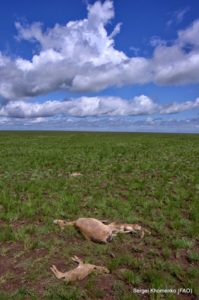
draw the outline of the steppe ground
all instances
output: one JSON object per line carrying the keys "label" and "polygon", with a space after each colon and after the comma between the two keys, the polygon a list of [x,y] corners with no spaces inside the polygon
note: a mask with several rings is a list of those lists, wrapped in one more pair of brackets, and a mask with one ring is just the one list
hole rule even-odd
{"label": "steppe ground", "polygon": [[[39,132],[0,132],[0,299],[107,299],[125,300],[138,299],[196,299],[199,294],[199,251],[198,227],[199,189],[199,135],[179,134],[113,133]],[[72,220],[83,216],[122,222],[139,223],[151,231],[151,236],[146,235],[142,241],[138,236],[128,235],[120,235],[106,245],[98,244],[87,241],[71,226],[62,231],[52,223],[54,218]],[[74,254],[89,262],[106,266],[110,269],[111,274],[99,275],[93,274],[83,281],[70,284],[57,280],[50,271],[50,266],[54,264],[63,271],[72,269],[75,265],[70,259]],[[134,293],[135,288],[141,289],[154,288],[192,288],[192,294],[147,294],[143,295]],[[82,176],[76,177],[69,176],[74,172],[80,172]]]}

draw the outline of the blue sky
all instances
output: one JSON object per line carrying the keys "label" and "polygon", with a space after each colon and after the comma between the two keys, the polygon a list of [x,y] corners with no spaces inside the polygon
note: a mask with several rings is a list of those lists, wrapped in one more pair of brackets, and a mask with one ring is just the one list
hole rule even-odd
{"label": "blue sky", "polygon": [[199,2],[195,0],[169,0],[165,1],[151,0],[116,0],[96,1],[76,0],[70,1],[62,0],[56,1],[8,0],[0,3],[0,129],[39,130],[101,130],[122,131],[199,132]]}

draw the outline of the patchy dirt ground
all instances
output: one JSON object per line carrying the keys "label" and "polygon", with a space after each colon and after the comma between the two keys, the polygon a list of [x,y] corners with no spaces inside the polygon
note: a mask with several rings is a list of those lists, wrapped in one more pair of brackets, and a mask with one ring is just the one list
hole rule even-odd
{"label": "patchy dirt ground", "polygon": [[[57,280],[50,271],[50,267],[53,263],[62,271],[70,270],[76,266],[71,260],[63,257],[63,250],[61,246],[55,247],[53,252],[49,253],[48,248],[37,248],[29,250],[25,249],[23,241],[19,242],[15,241],[0,242],[0,290],[10,295],[15,293],[23,287],[27,290],[34,291],[34,295],[41,300],[48,287],[67,285]],[[130,235],[130,237],[120,237],[114,239],[114,245],[107,250],[103,256],[105,261],[109,260],[109,265],[112,269],[109,275],[93,275],[79,282],[71,284],[81,290],[88,290],[87,295],[92,297],[92,289],[95,289],[96,294],[99,299],[110,300],[116,299],[117,289],[123,288],[128,295],[133,295],[133,290],[135,286],[129,280],[124,278],[123,274],[125,271],[132,270],[138,273],[140,269],[144,267],[145,257],[148,256],[148,264],[152,263],[155,257],[162,258],[162,248],[158,246],[155,251],[150,253],[150,249],[154,249],[153,244],[158,235],[153,231],[152,238],[146,237],[142,240],[138,237]],[[75,246],[79,252],[83,243],[84,247],[84,241],[80,235],[79,236],[64,240],[65,236],[65,232],[52,232],[42,236],[44,242],[49,241],[52,243],[60,239],[63,241],[62,246],[67,247],[68,243],[73,243],[75,253]],[[188,268],[190,264],[187,254],[187,250],[179,250],[177,253],[173,251],[169,261],[174,264],[178,263],[185,268]],[[33,224],[30,222],[21,221],[12,223],[11,226],[15,231],[25,224]],[[192,295],[181,294],[175,299],[196,299],[196,296]],[[178,273],[174,274],[178,283],[179,287],[182,285],[183,279]],[[125,258],[118,263],[119,255],[122,251]],[[142,295],[140,299],[149,299],[149,295]],[[103,264],[98,257],[95,263]],[[139,288],[146,289],[146,285],[141,284]],[[32,299],[27,294],[24,299]],[[42,224],[37,221],[35,225]],[[6,225],[2,221],[0,225]],[[115,259],[116,265],[113,264]]]}
{"label": "patchy dirt ground", "polygon": [[[135,295],[133,288],[193,288],[193,294],[171,295],[170,299],[196,299],[199,294],[198,284],[199,272],[198,205],[199,187],[198,183],[199,173],[197,169],[199,153],[199,137],[195,135],[84,133],[45,132],[41,135],[36,132],[0,132],[0,279],[0,299],[32,300],[43,299],[104,300],[155,299],[152,295]],[[69,221],[85,216],[127,223],[138,223],[152,232],[151,236],[145,236],[143,240],[133,235],[120,235],[105,246],[86,241],[73,227],[62,231],[53,224],[54,219],[65,219]],[[69,258],[76,255],[88,262],[106,266],[111,271],[110,275],[92,275],[80,282],[68,285],[56,279],[50,270],[50,265],[55,264],[61,271],[69,270],[75,266]],[[168,299],[162,293],[160,299]],[[83,176],[69,176],[76,173]]]}

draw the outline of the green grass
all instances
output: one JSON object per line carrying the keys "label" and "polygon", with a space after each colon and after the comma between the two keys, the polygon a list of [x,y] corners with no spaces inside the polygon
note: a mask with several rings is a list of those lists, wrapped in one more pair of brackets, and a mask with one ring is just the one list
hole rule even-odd
{"label": "green grass", "polygon": [[188,249],[193,247],[193,241],[190,241],[183,238],[184,239],[177,239],[173,241],[173,244],[174,248],[184,248],[182,249],[186,248],[184,249],[188,248]]}
{"label": "green grass", "polygon": [[[44,132],[0,132],[0,271],[0,299],[71,299],[108,299],[110,295],[116,299],[140,299],[140,295],[133,294],[133,288],[176,288],[181,287],[192,288],[196,298],[198,294],[197,280],[198,272],[198,248],[199,176],[198,158],[199,154],[199,135],[183,134],[159,134]],[[134,235],[119,235],[108,245],[99,245],[87,241],[73,228],[67,228],[62,232],[53,223],[53,219],[62,218],[71,220],[84,216],[133,223],[140,223],[152,232],[151,236],[146,235],[143,240]],[[75,267],[69,258],[73,255],[77,255],[89,262],[107,266],[112,271],[110,275],[93,275],[84,281],[68,285],[55,279],[49,270],[51,264],[57,264],[63,271]],[[70,177],[71,172],[82,172],[82,177]],[[157,295],[149,295],[150,300]],[[174,299],[172,295],[167,296]]]}
{"label": "green grass", "polygon": [[199,262],[199,253],[197,252],[190,252],[188,255],[189,260],[192,262]]}

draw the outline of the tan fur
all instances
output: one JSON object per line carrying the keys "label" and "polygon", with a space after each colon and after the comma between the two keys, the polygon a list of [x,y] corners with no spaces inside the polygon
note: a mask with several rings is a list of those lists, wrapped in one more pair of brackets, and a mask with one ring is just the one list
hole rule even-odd
{"label": "tan fur", "polygon": [[79,280],[83,280],[86,277],[91,273],[94,272],[105,273],[109,273],[109,270],[106,268],[101,266],[97,266],[92,264],[83,263],[83,261],[76,256],[75,256],[71,258],[73,259],[72,260],[78,263],[78,267],[77,267],[74,269],[64,273],[59,271],[54,265],[50,268],[51,270],[58,279],[63,279],[64,281],[71,282]]}
{"label": "tan fur", "polygon": [[106,225],[101,221],[94,218],[80,218],[76,220],[75,221],[69,222],[62,220],[54,220],[54,223],[59,225],[62,229],[67,225],[72,225],[76,227],[84,236],[86,239],[98,242],[106,243],[112,240],[112,238],[118,234],[119,233],[135,233],[139,232],[141,234],[141,238],[143,238],[145,232],[150,233],[148,230],[142,228],[140,225],[136,224],[118,224],[114,222]]}
{"label": "tan fur", "polygon": [[78,172],[73,172],[75,173],[71,173],[70,176],[73,177],[77,177],[82,175],[82,174]]}

